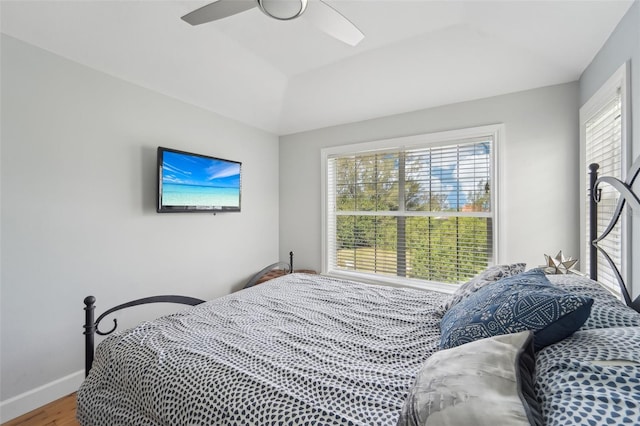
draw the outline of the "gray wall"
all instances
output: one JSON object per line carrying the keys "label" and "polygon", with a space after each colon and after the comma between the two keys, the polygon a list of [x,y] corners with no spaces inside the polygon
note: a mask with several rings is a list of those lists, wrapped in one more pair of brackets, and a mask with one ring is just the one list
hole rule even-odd
{"label": "gray wall", "polygon": [[[630,60],[631,70],[630,76],[631,96],[630,102],[632,118],[631,123],[631,150],[630,161],[634,160],[640,156],[640,0],[636,0],[625,15],[605,44],[582,74],[580,81],[580,106],[584,105],[589,99],[607,80],[616,70],[626,62]],[[635,296],[640,296],[640,212],[634,212],[632,227],[631,250],[631,261],[632,265],[631,278],[635,284],[632,289]],[[636,191],[640,191],[640,181],[635,184]]]}
{"label": "gray wall", "polygon": [[[250,275],[278,258],[278,137],[109,76],[3,35],[2,39],[1,254],[1,397],[3,401],[84,369],[82,325],[82,299],[91,293],[98,298],[98,311],[131,299],[156,294],[183,294],[208,299],[224,295],[240,287]],[[241,213],[213,214],[156,214],[155,209],[155,177],[156,147],[160,145],[232,159],[243,162],[243,196]]]}
{"label": "gray wall", "polygon": [[281,137],[280,146],[280,243],[281,258],[289,248],[295,250],[298,266],[321,269],[321,195],[320,150],[324,147],[499,123],[505,123],[506,142],[503,152],[504,167],[501,171],[501,182],[505,187],[504,205],[506,214],[503,218],[506,234],[506,247],[501,248],[503,262],[526,261],[530,267],[544,263],[543,253],[554,254],[561,249],[568,255],[579,255],[578,209],[570,206],[578,206],[578,86],[576,82],[451,105]]}

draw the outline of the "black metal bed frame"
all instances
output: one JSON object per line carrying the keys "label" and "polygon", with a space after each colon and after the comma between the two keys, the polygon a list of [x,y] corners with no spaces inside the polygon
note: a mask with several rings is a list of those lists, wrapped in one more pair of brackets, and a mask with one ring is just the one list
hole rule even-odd
{"label": "black metal bed frame", "polygon": [[272,264],[267,266],[254,275],[245,285],[244,289],[252,287],[264,276],[273,270],[279,268],[284,270],[285,274],[289,274],[293,272],[293,254],[292,250],[289,254],[289,263],[283,262],[276,262]]}
{"label": "black metal bed frame", "polygon": [[[640,174],[640,157],[638,157],[629,170],[625,181],[609,176],[598,177],[599,165],[594,163],[589,166],[590,199],[589,208],[589,234],[591,243],[589,249],[590,269],[589,274],[591,279],[597,281],[598,274],[597,267],[597,253],[601,253],[611,268],[619,285],[621,294],[626,304],[640,313],[640,295],[634,301],[620,271],[606,251],[599,245],[610,233],[620,220],[624,207],[636,213],[640,213],[640,198],[634,192],[632,187],[636,179]],[[599,236],[597,230],[597,205],[601,200],[601,184],[607,184],[613,187],[620,195],[613,215],[604,231]]]}
{"label": "black metal bed frame", "polygon": [[[118,328],[118,323],[116,318],[113,319],[113,328],[107,331],[100,331],[99,326],[100,322],[108,315],[123,309],[135,306],[153,303],[173,303],[194,306],[202,303],[206,301],[196,298],[177,295],[159,295],[134,300],[116,306],[107,310],[94,320],[95,303],[96,299],[94,296],[88,296],[84,299],[85,321],[83,334],[85,335],[85,377],[87,376],[92,365],[94,357],[95,344],[94,339],[96,334],[103,336],[113,333]],[[293,272],[293,252],[289,252],[289,263],[283,262],[276,262],[264,268],[253,276],[243,288],[248,288],[254,285],[260,278],[273,269],[280,267],[284,268],[287,273]]]}
{"label": "black metal bed frame", "polygon": [[93,362],[94,354],[94,340],[95,334],[104,336],[112,333],[117,329],[118,323],[116,318],[113,319],[114,326],[108,331],[104,331],[99,330],[99,323],[108,315],[119,310],[139,305],[154,303],[176,303],[194,306],[204,302],[204,300],[191,297],[175,295],[162,295],[138,299],[118,305],[104,312],[94,321],[95,300],[95,296],[88,296],[84,299],[85,309],[85,323],[84,327],[85,343],[85,376],[88,374]]}

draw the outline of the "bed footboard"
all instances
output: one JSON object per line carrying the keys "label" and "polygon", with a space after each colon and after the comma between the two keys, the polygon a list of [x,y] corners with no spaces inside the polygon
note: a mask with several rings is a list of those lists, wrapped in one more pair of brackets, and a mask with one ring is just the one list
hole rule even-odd
{"label": "bed footboard", "polygon": [[117,328],[118,324],[116,318],[113,319],[114,326],[108,331],[103,331],[99,330],[99,323],[108,315],[119,310],[139,305],[154,303],[176,303],[194,306],[204,302],[204,300],[191,297],[175,295],[161,295],[138,299],[121,304],[109,309],[103,313],[94,321],[95,302],[96,300],[94,296],[88,296],[84,299],[85,321],[83,334],[85,335],[85,377],[87,376],[92,366],[94,355],[94,340],[95,334],[104,336],[113,333]]}

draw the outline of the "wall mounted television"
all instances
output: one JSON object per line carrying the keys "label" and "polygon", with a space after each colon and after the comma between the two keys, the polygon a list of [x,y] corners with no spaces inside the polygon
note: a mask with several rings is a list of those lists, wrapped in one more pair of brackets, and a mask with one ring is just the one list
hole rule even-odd
{"label": "wall mounted television", "polygon": [[162,147],[158,147],[157,154],[158,185],[157,198],[157,213],[178,212],[239,212],[241,208],[241,162],[234,161]]}

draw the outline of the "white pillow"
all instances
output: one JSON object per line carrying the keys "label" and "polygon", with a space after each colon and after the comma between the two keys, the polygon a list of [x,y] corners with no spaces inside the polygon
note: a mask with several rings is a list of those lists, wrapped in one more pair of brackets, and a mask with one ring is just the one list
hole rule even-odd
{"label": "white pillow", "polygon": [[403,406],[397,426],[431,426],[454,425],[495,426],[500,425],[521,426],[542,425],[542,417],[533,387],[535,363],[533,344],[533,334],[530,330],[517,333],[502,335],[476,341],[453,348],[437,352],[427,359],[420,370]]}

